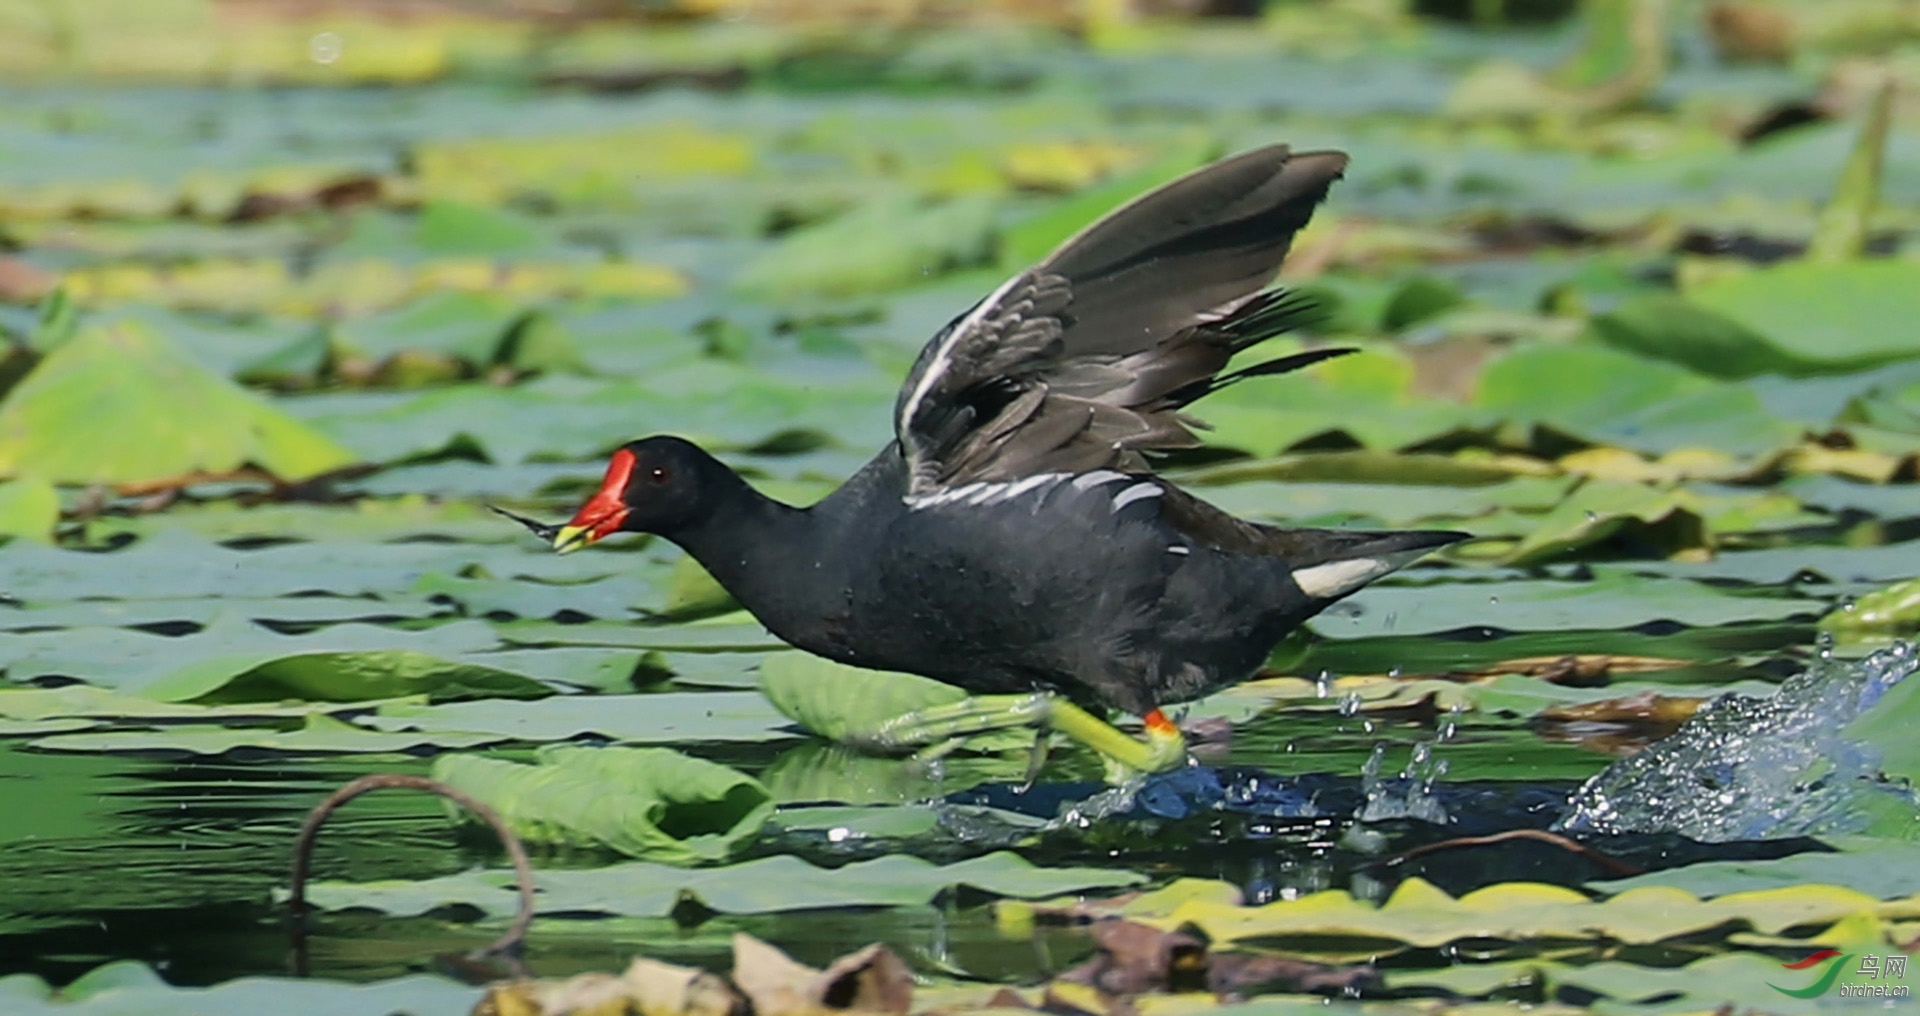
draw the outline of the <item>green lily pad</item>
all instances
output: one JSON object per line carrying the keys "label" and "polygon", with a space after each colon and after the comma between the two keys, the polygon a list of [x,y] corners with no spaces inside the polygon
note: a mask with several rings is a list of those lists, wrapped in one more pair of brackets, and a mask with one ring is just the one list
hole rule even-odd
{"label": "green lily pad", "polygon": [[0,475],[27,475],[62,483],[150,484],[181,482],[199,474],[225,474],[253,465],[281,479],[298,480],[351,464],[356,458],[341,445],[200,367],[160,335],[134,322],[125,322],[86,329],[48,355],[0,403]]}
{"label": "green lily pad", "polygon": [[857,668],[801,652],[771,654],[760,665],[759,689],[778,711],[820,737],[842,742],[879,729],[883,724],[910,712],[964,700],[968,694],[960,688],[915,675]]}
{"label": "green lily pad", "polygon": [[1851,370],[1920,355],[1910,336],[1911,323],[1920,317],[1920,262],[1897,259],[1836,262],[1790,261],[1723,278],[1688,291],[1687,299],[1767,338],[1788,356],[1827,371]]}
{"label": "green lily pad", "polygon": [[0,536],[19,537],[43,543],[52,541],[54,527],[60,516],[59,496],[52,484],[43,479],[30,477],[0,483]]}
{"label": "green lily pad", "polygon": [[[947,890],[963,887],[992,897],[1037,898],[1073,892],[1126,887],[1146,881],[1144,876],[1122,869],[1081,867],[1049,868],[1036,866],[1013,853],[997,852],[942,866],[910,855],[890,855],[827,869],[786,854],[726,866],[696,869],[640,862],[587,870],[544,871],[540,876],[541,914],[665,916],[689,899],[724,914],[755,914],[843,907],[925,906]],[[486,869],[421,881],[361,883],[319,882],[309,887],[308,900],[324,909],[366,908],[396,915],[417,915],[458,903],[492,914],[512,913],[515,903],[511,871]]]}
{"label": "green lily pad", "polygon": [[437,705],[394,705],[359,721],[378,730],[395,731],[488,733],[520,741],[558,741],[592,734],[626,744],[672,744],[720,741],[770,741],[797,736],[763,696],[752,692],[665,692],[652,694],[557,696],[534,702],[493,699]]}
{"label": "green lily pad", "polygon": [[428,693],[444,698],[471,696],[541,697],[553,690],[531,678],[459,658],[500,644],[490,625],[475,621],[457,622],[415,633],[363,624],[341,624],[306,635],[280,635],[232,616],[223,616],[193,635],[171,637],[115,628],[30,633],[11,636],[5,656],[8,673],[16,681],[43,675],[69,677],[162,701],[226,703],[296,698],[321,701],[359,701]]}
{"label": "green lily pad", "polygon": [[427,295],[391,310],[355,319],[340,326],[337,339],[344,352],[380,360],[409,351],[429,351],[454,357],[475,368],[493,363],[510,327],[522,311],[506,297],[491,293],[440,292]]}
{"label": "green lily pad", "polygon": [[1376,585],[1363,590],[1311,623],[1317,634],[1342,639],[1387,635],[1413,635],[1488,628],[1512,632],[1621,629],[1665,620],[1693,627],[1708,627],[1746,622],[1816,616],[1826,608],[1823,601],[1742,594],[1683,579],[1630,576],[1616,572],[1598,572],[1591,581],[1516,580],[1440,586]]}
{"label": "green lily pad", "polygon": [[788,647],[755,621],[746,620],[743,612],[717,617],[703,622],[647,626],[627,624],[596,624],[564,625],[541,622],[502,626],[502,631],[518,643],[535,645],[620,647],[667,651],[707,652],[739,652],[784,649]]}
{"label": "green lily pad", "polygon": [[772,813],[774,804],[764,787],[750,777],[726,767],[661,748],[583,748],[550,746],[540,752],[540,764],[532,766],[469,755],[448,755],[435,760],[432,776],[493,807],[516,833],[528,841],[605,848],[639,858],[675,864],[697,864],[723,860],[747,844]]}
{"label": "green lily pad", "polygon": [[927,207],[911,196],[874,200],[826,223],[798,230],[747,264],[734,282],[741,291],[768,297],[846,296],[897,288],[959,269],[989,262],[995,206],[990,195],[973,195]]}
{"label": "green lily pad", "polygon": [[1589,881],[1588,887],[1608,894],[1646,886],[1668,886],[1706,897],[1809,884],[1837,884],[1883,900],[1920,895],[1920,844],[1864,838],[1840,839],[1840,851],[1811,851],[1767,860],[1705,861],[1637,876]]}
{"label": "green lily pad", "polygon": [[1672,361],[1704,375],[1725,378],[1743,378],[1765,373],[1801,374],[1818,365],[1782,350],[1763,335],[1733,320],[1676,296],[1650,295],[1638,297],[1591,321],[1591,333],[1600,341],[1646,358]]}
{"label": "green lily pad", "polygon": [[1826,615],[1820,621],[1820,628],[1843,640],[1857,640],[1865,637],[1906,636],[1920,631],[1920,579],[1907,579],[1864,594]]}
{"label": "green lily pad", "polygon": [[300,728],[288,731],[258,728],[175,726],[149,731],[117,731],[63,734],[38,739],[28,745],[36,750],[56,752],[182,754],[216,756],[241,750],[290,755],[318,755],[416,752],[425,749],[470,749],[499,741],[496,735],[457,733],[418,734],[374,731],[318,713],[311,713]]}
{"label": "green lily pad", "polygon": [[1455,898],[1419,878],[1410,878],[1379,905],[1352,897],[1345,890],[1329,890],[1254,907],[1191,900],[1191,889],[1182,897],[1170,889],[1144,895],[1127,905],[1128,916],[1170,928],[1192,921],[1215,942],[1254,940],[1269,942],[1339,938],[1434,947],[1465,939],[1530,940],[1586,940],[1652,943],[1709,932],[1738,922],[1767,934],[1804,926],[1826,927],[1864,911],[1893,917],[1914,911],[1920,904],[1913,896],[1885,903],[1872,896],[1836,885],[1805,884],[1707,899],[1667,885],[1631,889],[1598,901],[1567,887],[1521,882],[1497,883]]}
{"label": "green lily pad", "polygon": [[322,1016],[350,1012],[455,1012],[469,1010],[479,999],[481,990],[443,978],[419,974],[365,985],[307,978],[241,977],[210,987],[173,987],[141,962],[123,960],[96,967],[57,992],[33,974],[18,974],[0,980],[0,1001],[13,1016],[103,1016],[138,1013],[148,1016],[205,1016],[209,1013],[273,1012],[287,1016]]}

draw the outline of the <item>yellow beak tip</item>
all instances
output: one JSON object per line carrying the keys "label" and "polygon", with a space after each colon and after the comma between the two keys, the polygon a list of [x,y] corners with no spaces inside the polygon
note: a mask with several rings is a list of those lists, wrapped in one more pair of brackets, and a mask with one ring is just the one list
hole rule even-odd
{"label": "yellow beak tip", "polygon": [[553,537],[552,546],[556,553],[565,554],[581,548],[593,542],[592,532],[586,527],[568,525],[560,527]]}

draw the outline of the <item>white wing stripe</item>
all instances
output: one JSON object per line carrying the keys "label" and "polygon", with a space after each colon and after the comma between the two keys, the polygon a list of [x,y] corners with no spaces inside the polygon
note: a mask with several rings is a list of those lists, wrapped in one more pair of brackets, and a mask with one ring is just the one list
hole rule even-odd
{"label": "white wing stripe", "polygon": [[1128,479],[1125,474],[1109,470],[1099,470],[1078,476],[1072,482],[1072,487],[1077,491],[1084,492],[1094,487],[1120,480]]}
{"label": "white wing stripe", "polygon": [[1150,482],[1140,482],[1123,490],[1115,497],[1110,512],[1117,513],[1133,502],[1147,498],[1162,496],[1164,492],[1157,484]]}
{"label": "white wing stripe", "polygon": [[999,301],[1028,275],[1022,271],[1007,280],[948,330],[912,392],[902,405],[897,422],[897,432],[903,442],[912,445],[913,423],[921,404],[935,384],[947,371],[954,346],[987,316],[997,310]]}

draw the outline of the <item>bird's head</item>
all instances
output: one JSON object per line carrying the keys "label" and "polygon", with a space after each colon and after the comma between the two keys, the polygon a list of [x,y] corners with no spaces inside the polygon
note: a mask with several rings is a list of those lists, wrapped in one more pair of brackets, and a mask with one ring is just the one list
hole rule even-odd
{"label": "bird's head", "polygon": [[692,443],[675,437],[651,437],[630,442],[613,453],[600,488],[575,514],[569,523],[556,529],[551,540],[555,550],[564,553],[595,542],[616,532],[643,532],[668,535],[703,516],[708,473],[726,468]]}

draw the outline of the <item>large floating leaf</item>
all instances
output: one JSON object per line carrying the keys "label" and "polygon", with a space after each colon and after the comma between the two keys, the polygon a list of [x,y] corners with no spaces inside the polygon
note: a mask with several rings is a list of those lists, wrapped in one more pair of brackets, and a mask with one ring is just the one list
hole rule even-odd
{"label": "large floating leaf", "polygon": [[18,974],[0,980],[0,1003],[11,1016],[104,1016],[137,1013],[147,1016],[205,1016],[210,1013],[271,1012],[288,1016],[328,1016],[349,1012],[461,1012],[480,999],[480,990],[435,976],[418,975],[368,984],[353,984],[310,978],[239,977],[212,987],[173,987],[143,963],[122,960],[95,968],[56,992],[33,974]]}
{"label": "large floating leaf", "polygon": [[1765,373],[1805,373],[1814,364],[1782,350],[1764,336],[1737,322],[1675,296],[1653,295],[1640,297],[1592,320],[1592,333],[1597,339],[1644,357],[1673,361],[1705,375],[1727,378],[1742,378]]}
{"label": "large floating leaf", "polygon": [[1812,851],[1767,860],[1706,861],[1631,877],[1588,882],[1589,887],[1609,893],[1650,886],[1669,886],[1705,897],[1814,883],[1840,885],[1884,900],[1920,894],[1920,845],[1865,838],[1841,840],[1844,849],[1838,852]]}
{"label": "large floating leaf", "polygon": [[498,638],[486,623],[465,620],[415,633],[363,624],[336,625],[307,635],[285,636],[227,615],[192,635],[173,637],[123,629],[89,629],[12,635],[0,656],[14,681],[44,676],[72,678],[163,701],[246,702],[300,698],[312,701],[361,701],[426,693],[443,698],[474,696],[539,697],[553,690],[532,678],[460,657],[498,647]]}
{"label": "large floating leaf", "polygon": [[1872,982],[1858,971],[1863,953],[1882,957],[1890,952],[1884,940],[1844,941],[1823,939],[1779,943],[1786,950],[1778,956],[1744,951],[1710,955],[1678,967],[1658,967],[1616,960],[1587,963],[1567,963],[1539,960],[1457,965],[1436,970],[1393,972],[1387,982],[1398,990],[1453,991],[1477,995],[1505,989],[1592,998],[1588,1012],[1658,1016],[1722,1011],[1766,1013],[1827,1011],[1827,1007],[1787,996],[1782,988],[1800,990],[1817,983],[1829,965],[1821,962],[1812,969],[1788,970],[1785,965],[1828,945],[1841,946],[1836,977],[1820,995],[1842,1006],[1841,985],[1872,988]]}
{"label": "large floating leaf", "polygon": [[964,700],[968,693],[957,687],[914,675],[857,668],[801,652],[771,654],[760,666],[760,689],[777,710],[819,736],[838,741],[878,730],[884,723],[914,711]]}
{"label": "large floating leaf", "polygon": [[529,841],[606,848],[636,857],[678,864],[721,861],[746,844],[771,815],[774,806],[765,788],[750,777],[729,768],[660,748],[585,748],[553,746],[542,750],[538,766],[467,755],[443,756],[435,761],[432,776],[492,806],[518,834]]}
{"label": "large floating leaf", "polygon": [[827,223],[796,231],[743,268],[735,284],[745,292],[774,297],[817,295],[845,296],[896,288],[961,268],[984,264],[989,255],[994,206],[989,197],[973,196],[926,208],[913,197],[903,196],[898,199],[873,201]]}
{"label": "large floating leaf", "polygon": [[1509,631],[1598,630],[1634,627],[1658,620],[1698,627],[1819,615],[1825,608],[1824,602],[1771,596],[1745,596],[1684,579],[1634,577],[1615,572],[1602,572],[1589,582],[1523,580],[1437,586],[1377,585],[1363,590],[1313,623],[1314,630],[1330,637],[1347,638],[1389,634],[1410,635],[1481,628]]}
{"label": "large floating leaf", "polygon": [[0,537],[15,536],[41,542],[50,542],[60,515],[59,497],[52,484],[41,478],[23,478],[0,483]]}
{"label": "large floating leaf", "polygon": [[158,484],[183,481],[199,474],[225,474],[253,465],[281,479],[298,480],[350,464],[355,456],[336,443],[200,367],[156,333],[137,323],[127,321],[84,330],[48,355],[0,404],[0,474],[34,476],[61,483]]}
{"label": "large floating leaf", "polygon": [[1791,261],[1727,277],[1687,292],[1688,299],[1772,340],[1785,354],[1827,370],[1848,370],[1920,355],[1910,333],[1912,322],[1920,318],[1920,263],[1898,259],[1831,263]]}
{"label": "large floating leaf", "polygon": [[389,731],[489,733],[522,741],[555,741],[593,735],[628,744],[676,744],[707,741],[772,741],[795,736],[784,717],[770,706],[764,696],[753,692],[668,692],[638,695],[591,695],[557,696],[534,702],[489,699],[440,705],[393,705],[362,721],[365,725]]}
{"label": "large floating leaf", "polygon": [[300,728],[287,731],[249,727],[225,727],[175,726],[149,731],[118,731],[60,734],[33,741],[30,746],[41,751],[108,753],[182,754],[215,756],[241,750],[290,755],[368,754],[475,748],[502,740],[498,735],[463,733],[376,732],[317,713],[308,715]]}
{"label": "large floating leaf", "polygon": [[[923,906],[948,889],[962,887],[993,896],[1029,898],[1139,884],[1145,877],[1122,869],[1081,867],[1041,868],[1012,853],[998,852],[943,866],[911,855],[890,855],[827,869],[786,854],[728,866],[690,870],[663,864],[637,862],[595,869],[544,871],[540,877],[542,914],[665,916],[690,899],[718,913],[749,914],[844,907]],[[309,899],[323,909],[368,908],[396,915],[413,915],[460,903],[490,914],[511,913],[515,906],[512,872],[487,868],[429,880],[362,883],[321,882],[310,887]]]}
{"label": "large floating leaf", "polygon": [[1215,942],[1254,939],[1266,941],[1336,937],[1436,947],[1464,939],[1599,939],[1627,943],[1651,943],[1705,932],[1734,923],[1769,933],[1800,926],[1825,926],[1863,912],[1887,921],[1920,918],[1920,895],[1889,901],[1839,886],[1811,884],[1724,895],[1707,901],[1681,889],[1659,886],[1632,889],[1598,902],[1565,887],[1531,883],[1500,883],[1454,898],[1416,877],[1402,883],[1382,905],[1356,899],[1343,890],[1329,890],[1255,907],[1234,906],[1168,893],[1163,904],[1151,892],[1121,909],[1126,916],[1171,929],[1192,921]]}

